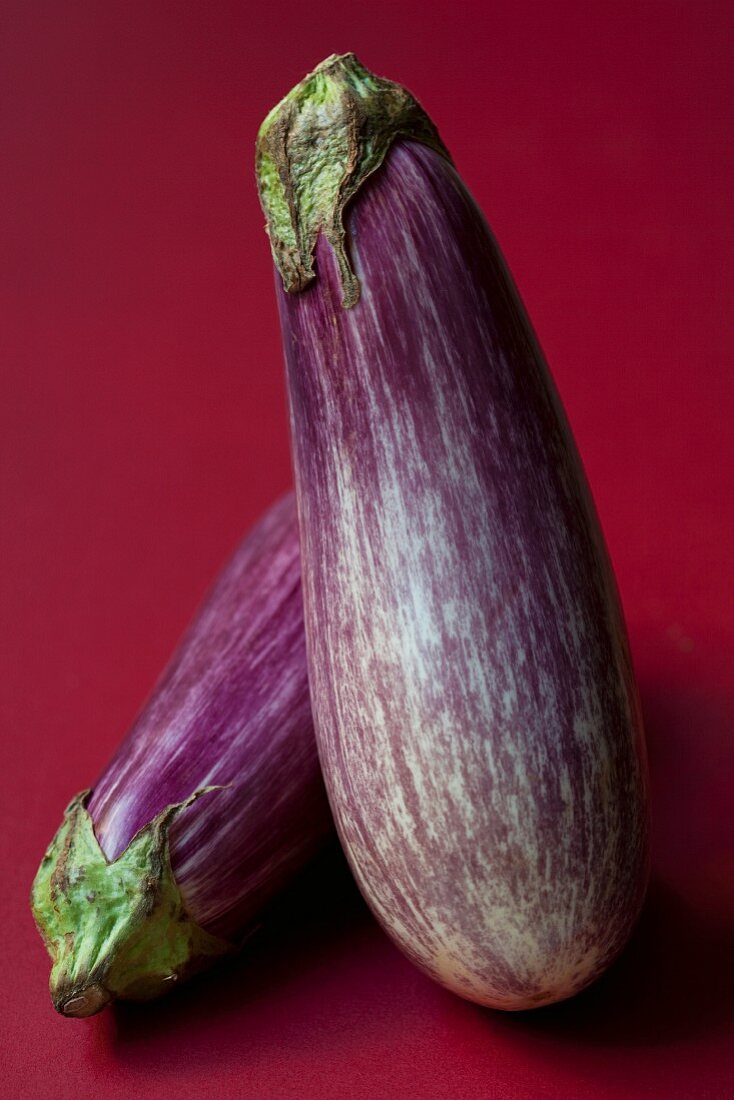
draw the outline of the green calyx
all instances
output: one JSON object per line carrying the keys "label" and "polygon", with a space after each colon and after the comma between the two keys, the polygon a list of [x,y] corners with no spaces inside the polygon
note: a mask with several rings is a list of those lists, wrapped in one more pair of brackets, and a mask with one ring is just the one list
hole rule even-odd
{"label": "green calyx", "polygon": [[367,178],[381,165],[394,140],[399,138],[421,142],[450,159],[433,123],[413,97],[402,86],[374,75],[351,54],[330,56],[290,92],[265,118],[257,139],[256,170],[261,203],[265,214],[274,260],[288,292],[301,292],[315,277],[313,254],[319,232],[323,232],[336,257],[341,277],[344,308],[350,308],[359,300],[360,287],[347,255],[343,216],[345,207]]}
{"label": "green calyx", "polygon": [[200,795],[217,788],[204,788],[182,803],[168,807],[138,833],[115,861],[108,861],[98,843],[86,804],[89,792],[85,790],[70,803],[60,827],[44,857],[33,884],[31,902],[34,917],[52,959],[50,990],[55,1009],[65,1015],[79,1017],[91,1016],[115,998],[144,1000],[157,997],[210,961],[234,950],[233,945],[214,937],[195,924],[187,912],[171,870],[168,845],[168,831],[173,818]]}

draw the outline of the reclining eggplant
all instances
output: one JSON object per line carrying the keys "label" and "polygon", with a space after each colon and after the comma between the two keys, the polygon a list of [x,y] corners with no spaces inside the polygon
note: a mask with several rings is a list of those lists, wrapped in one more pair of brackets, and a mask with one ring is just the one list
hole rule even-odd
{"label": "reclining eggplant", "polygon": [[88,1017],[115,998],[146,999],[165,993],[183,979],[236,949],[257,924],[265,905],[309,859],[332,832],[331,819],[318,764],[308,691],[295,502],[291,493],[273,506],[240,546],[214,586],[132,730],[91,791],[82,792],[71,803],[37,874],[32,893],[33,914],[52,957],[51,990],[54,1007],[66,1016]]}

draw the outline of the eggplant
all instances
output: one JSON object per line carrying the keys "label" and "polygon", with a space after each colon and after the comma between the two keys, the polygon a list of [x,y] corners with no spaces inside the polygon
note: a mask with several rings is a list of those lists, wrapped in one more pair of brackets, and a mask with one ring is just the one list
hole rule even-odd
{"label": "eggplant", "polygon": [[50,984],[54,1007],[66,1016],[88,1017],[116,998],[147,999],[165,993],[179,982],[237,948],[257,926],[266,903],[307,863],[333,831],[318,762],[308,689],[295,503],[292,492],[274,505],[243,542],[215,584],[129,734],[92,789],[74,797],[41,864],[32,891],[32,911],[53,961]]}
{"label": "eggplant", "polygon": [[623,948],[643,902],[649,867],[648,782],[640,709],[618,593],[583,469],[543,355],[497,245],[428,117],[404,88],[374,75],[348,54],[328,58],[270,113],[258,134],[257,175],[273,253],[286,364],[301,546],[309,679],[319,753],[337,829],[359,886],[386,932],[412,961],[440,984],[472,1001],[508,1011],[542,1006],[576,994],[599,976]]}

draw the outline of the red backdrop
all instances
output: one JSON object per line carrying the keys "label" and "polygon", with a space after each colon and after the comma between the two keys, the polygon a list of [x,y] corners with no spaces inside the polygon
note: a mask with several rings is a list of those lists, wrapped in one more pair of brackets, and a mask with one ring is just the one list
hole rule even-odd
{"label": "red backdrop", "polygon": [[[728,1097],[734,1094],[734,584],[731,315],[732,67],[728,2],[632,0],[615,4],[390,0],[337,9],[330,3],[10,2],[3,6],[1,223],[3,244],[1,584],[2,659],[2,846],[0,1030],[6,1094],[26,1097],[221,1096],[254,1097]],[[255,128],[271,105],[327,53],[347,50],[411,88],[427,107],[499,237],[549,358],[585,460],[620,583],[646,715],[654,792],[654,879],[647,910],[629,950],[605,980],[577,1001],[532,1016],[506,1017],[462,1003],[414,971],[379,932],[341,874],[289,908],[232,971],[203,979],[164,1003],[111,1011],[85,1023],[55,1017],[46,993],[48,965],[26,903],[36,865],[70,795],[93,780],[133,717],[207,584],[240,535],[289,479],[284,389],[270,262],[251,171]]]}

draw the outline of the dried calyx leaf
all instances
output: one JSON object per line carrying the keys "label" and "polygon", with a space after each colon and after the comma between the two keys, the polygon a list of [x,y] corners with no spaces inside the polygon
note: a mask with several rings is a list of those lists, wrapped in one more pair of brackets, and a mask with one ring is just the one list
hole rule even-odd
{"label": "dried calyx leaf", "polygon": [[204,788],[183,802],[166,808],[138,833],[115,861],[108,861],[97,840],[86,804],[90,792],[84,791],[69,804],[62,823],[43,860],[33,885],[31,901],[34,917],[52,959],[50,986],[54,1007],[66,1016],[85,1017],[96,1013],[114,998],[149,999],[164,993],[172,983],[196,970],[203,962],[235,950],[233,946],[201,929],[189,916],[171,870],[168,846],[168,831],[173,818],[201,795],[217,788]]}
{"label": "dried calyx leaf", "polygon": [[345,207],[364,182],[382,163],[394,139],[420,141],[450,159],[433,123],[410,93],[400,85],[372,74],[351,53],[329,57],[302,81],[271,111],[261,126],[257,142],[257,180],[275,262],[288,292],[302,291],[315,277],[313,254],[319,231],[324,233],[333,250],[340,270],[344,308],[352,307],[359,299],[359,284],[347,255],[343,215]]}

